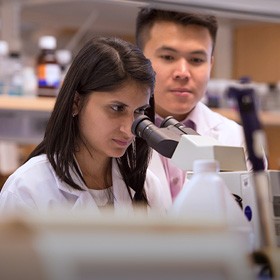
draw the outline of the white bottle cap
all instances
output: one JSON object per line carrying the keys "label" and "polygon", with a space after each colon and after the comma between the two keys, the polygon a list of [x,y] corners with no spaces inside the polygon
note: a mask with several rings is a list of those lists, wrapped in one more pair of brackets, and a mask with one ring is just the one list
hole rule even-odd
{"label": "white bottle cap", "polygon": [[39,47],[42,49],[55,49],[57,44],[56,39],[55,37],[51,36],[42,36],[41,38],[40,36],[39,43]]}
{"label": "white bottle cap", "polygon": [[194,173],[209,172],[218,172],[219,170],[219,165],[218,161],[214,160],[195,160],[193,164],[193,169]]}
{"label": "white bottle cap", "polygon": [[6,41],[0,40],[0,55],[4,56],[2,55],[8,55],[9,50],[8,43]]}
{"label": "white bottle cap", "polygon": [[61,49],[56,51],[56,56],[59,64],[63,65],[67,65],[71,62],[72,58],[72,55],[70,51],[66,49]]}

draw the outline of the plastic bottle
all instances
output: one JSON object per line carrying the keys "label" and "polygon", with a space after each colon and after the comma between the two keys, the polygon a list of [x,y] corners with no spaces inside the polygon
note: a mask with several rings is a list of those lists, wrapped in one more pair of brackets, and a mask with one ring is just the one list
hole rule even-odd
{"label": "plastic bottle", "polygon": [[174,215],[180,215],[199,222],[224,224],[229,228],[239,230],[252,231],[252,228],[244,214],[240,206],[237,202],[222,178],[218,175],[219,167],[218,161],[213,160],[195,160],[193,166],[194,174],[189,181],[186,182],[182,190],[174,201],[173,206],[170,213]]}
{"label": "plastic bottle", "polygon": [[26,96],[32,97],[36,96],[37,92],[37,79],[36,74],[34,68],[30,66],[27,66],[23,68],[23,95]]}
{"label": "plastic bottle", "polygon": [[12,96],[19,96],[23,95],[23,66],[21,60],[20,53],[16,52],[11,52],[9,56],[9,77],[8,94]]}
{"label": "plastic bottle", "polygon": [[9,70],[9,61],[8,57],[9,49],[8,43],[6,41],[0,40],[0,95],[8,94],[9,75],[8,68]]}
{"label": "plastic bottle", "polygon": [[185,184],[182,190],[176,198],[169,214],[177,216],[182,216],[192,222],[200,224],[219,224],[226,225],[226,218],[225,213],[226,205],[224,189],[225,187],[222,179],[218,176],[217,172],[219,168],[217,161],[207,160],[195,160],[193,166],[194,173],[190,180]]}
{"label": "plastic bottle", "polygon": [[38,96],[51,97],[56,97],[59,89],[61,77],[61,70],[57,60],[55,52],[56,52],[56,38],[52,36],[42,36],[39,41],[39,46],[41,50],[38,56],[37,61],[37,67],[38,89]]}

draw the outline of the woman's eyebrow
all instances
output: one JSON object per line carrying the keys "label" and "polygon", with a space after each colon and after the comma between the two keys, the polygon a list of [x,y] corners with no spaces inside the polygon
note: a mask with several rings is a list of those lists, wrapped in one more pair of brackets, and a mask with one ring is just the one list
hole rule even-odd
{"label": "woman's eyebrow", "polygon": [[[117,100],[113,100],[109,102],[112,104],[114,104],[121,105],[127,107],[129,107],[129,105],[121,101]],[[148,104],[148,103],[144,105],[137,108],[138,109],[146,109],[150,107],[151,107],[150,104]]]}
{"label": "woman's eyebrow", "polygon": [[117,105],[129,106],[127,104],[121,101],[117,100],[111,100],[110,103],[119,104]]}

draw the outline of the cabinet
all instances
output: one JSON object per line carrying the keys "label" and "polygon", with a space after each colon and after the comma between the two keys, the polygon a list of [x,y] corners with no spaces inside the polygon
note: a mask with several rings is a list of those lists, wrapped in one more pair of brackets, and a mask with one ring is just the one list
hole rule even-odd
{"label": "cabinet", "polygon": [[237,79],[243,76],[247,76],[251,77],[252,81],[259,82],[273,83],[277,84],[280,80],[280,57],[279,53],[280,41],[280,24],[255,24],[236,28],[234,32],[234,62],[233,77]]}

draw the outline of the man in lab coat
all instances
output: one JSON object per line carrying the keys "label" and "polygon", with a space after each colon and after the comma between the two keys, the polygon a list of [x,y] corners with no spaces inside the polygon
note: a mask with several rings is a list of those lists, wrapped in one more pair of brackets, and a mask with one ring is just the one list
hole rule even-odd
{"label": "man in lab coat", "polygon": [[[167,11],[144,8],[139,11],[136,26],[136,40],[137,44],[143,51],[146,57],[150,59],[156,74],[156,84],[154,93],[156,114],[155,119],[156,126],[159,126],[162,120],[168,116],[172,116],[178,121],[189,127],[195,129],[200,135],[214,137],[223,145],[240,146],[245,147],[245,142],[242,127],[234,121],[228,119],[221,115],[214,112],[200,101],[205,95],[211,71],[214,61],[214,51],[218,26],[216,18],[210,15],[205,15]],[[173,165],[170,160],[154,152],[151,164],[152,168],[162,181],[162,186],[165,194],[165,203],[170,206],[184,185],[186,173]]]}

